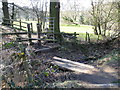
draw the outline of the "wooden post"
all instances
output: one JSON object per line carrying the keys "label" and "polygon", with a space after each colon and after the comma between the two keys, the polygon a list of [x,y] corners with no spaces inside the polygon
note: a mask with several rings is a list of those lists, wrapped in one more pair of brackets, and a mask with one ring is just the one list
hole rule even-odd
{"label": "wooden post", "polygon": [[30,46],[32,44],[32,40],[29,39],[31,39],[31,35],[30,24],[27,24],[28,31],[28,35]]}
{"label": "wooden post", "polygon": [[89,33],[86,32],[86,36],[85,39],[86,37],[86,42],[90,43],[90,38]]}
{"label": "wooden post", "polygon": [[21,20],[19,21],[20,25],[20,29],[22,29]]}
{"label": "wooden post", "polygon": [[74,41],[76,44],[76,35],[77,35],[75,31],[74,33]]}
{"label": "wooden post", "polygon": [[74,42],[75,47],[77,44],[77,36],[76,32],[74,32],[74,37],[73,35]]}
{"label": "wooden post", "polygon": [[6,25],[10,25],[10,21],[9,18],[10,20],[8,8],[8,4],[7,0],[2,0],[2,1],[3,8],[2,6],[3,13],[3,17],[4,15],[2,24]]}
{"label": "wooden post", "polygon": [[14,27],[13,22],[12,20],[11,24],[13,28]]}
{"label": "wooden post", "polygon": [[77,32],[74,32],[74,36],[75,38],[77,34],[75,33]]}
{"label": "wooden post", "polygon": [[[41,37],[40,32],[41,34],[42,29],[41,31],[41,23],[40,25],[38,22],[37,27],[38,39],[42,38]],[[41,47],[41,40],[38,40],[38,43]]]}
{"label": "wooden post", "polygon": [[11,19],[13,19],[11,22],[12,27],[13,27],[13,23],[14,21],[13,22],[15,14],[13,13],[15,13],[14,4],[13,2],[12,4],[12,14]]}
{"label": "wooden post", "polygon": [[31,31],[33,34],[33,24],[31,22]]}
{"label": "wooden post", "polygon": [[86,31],[86,35],[85,40],[88,41],[88,33]]}
{"label": "wooden post", "polygon": [[90,43],[90,36],[88,32],[88,43]]}

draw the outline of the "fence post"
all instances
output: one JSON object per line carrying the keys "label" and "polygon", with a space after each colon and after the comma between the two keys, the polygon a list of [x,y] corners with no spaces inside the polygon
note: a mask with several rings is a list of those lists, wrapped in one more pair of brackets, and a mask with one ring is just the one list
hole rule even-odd
{"label": "fence post", "polygon": [[90,38],[89,33],[86,32],[86,36],[85,39],[86,37],[86,42],[90,43]]}
{"label": "fence post", "polygon": [[75,31],[74,33],[74,40],[76,43],[76,35],[77,35]]}
{"label": "fence post", "polygon": [[41,41],[40,38],[41,40],[41,35],[40,35],[42,30],[41,29],[41,23],[40,25],[38,22],[37,27],[38,38],[38,40],[39,38],[38,43],[41,47]]}
{"label": "fence post", "polygon": [[90,43],[90,36],[88,32],[88,43]]}
{"label": "fence post", "polygon": [[30,24],[27,24],[28,31],[28,35],[30,46],[32,44],[31,35]]}
{"label": "fence post", "polygon": [[76,32],[74,32],[74,37],[76,37]]}
{"label": "fence post", "polygon": [[88,41],[88,33],[86,31],[86,35],[85,40]]}
{"label": "fence post", "polygon": [[21,19],[19,22],[20,22],[20,29],[22,29],[21,23]]}
{"label": "fence post", "polygon": [[14,21],[11,21],[12,29],[14,27],[13,22]]}
{"label": "fence post", "polygon": [[31,22],[31,31],[33,34],[33,24]]}

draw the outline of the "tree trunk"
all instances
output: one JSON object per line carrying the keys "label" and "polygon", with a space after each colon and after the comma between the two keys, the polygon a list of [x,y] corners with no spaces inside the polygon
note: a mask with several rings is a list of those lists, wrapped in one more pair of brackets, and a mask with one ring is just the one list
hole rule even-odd
{"label": "tree trunk", "polygon": [[104,28],[104,34],[102,35],[106,36],[106,35],[107,23],[105,21]]}
{"label": "tree trunk", "polygon": [[[12,3],[12,12],[11,19],[13,19],[14,21],[15,17],[15,10],[14,3]],[[13,28],[13,21],[11,23]]]}
{"label": "tree trunk", "polygon": [[15,17],[15,13],[14,15],[15,12],[14,3],[12,3],[12,14],[11,19],[14,19]]}
{"label": "tree trunk", "polygon": [[10,21],[9,18],[10,20],[8,8],[8,4],[7,0],[2,0],[2,6],[4,7],[2,7],[4,18],[3,16],[3,20],[2,24],[5,25],[10,25]]}
{"label": "tree trunk", "polygon": [[[50,3],[50,15],[51,19],[54,18],[54,22],[50,22],[50,23],[49,27],[53,27],[51,25],[55,24],[54,25],[54,27],[53,28],[55,33],[59,33],[60,34],[55,34],[55,39],[57,39],[60,43],[61,41],[60,28],[60,2],[59,1],[53,2],[52,1],[54,0],[51,0]],[[50,29],[51,31],[51,28]]]}
{"label": "tree trunk", "polygon": [[99,35],[101,35],[101,26],[99,21],[98,23]]}
{"label": "tree trunk", "polygon": [[97,35],[98,35],[97,26],[95,23],[94,30],[94,34]]}

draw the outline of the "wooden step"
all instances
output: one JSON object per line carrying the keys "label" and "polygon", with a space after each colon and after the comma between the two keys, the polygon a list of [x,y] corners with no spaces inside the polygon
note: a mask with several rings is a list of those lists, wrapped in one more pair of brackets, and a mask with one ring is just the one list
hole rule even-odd
{"label": "wooden step", "polygon": [[97,71],[97,69],[93,66],[81,63],[80,63],[73,61],[65,59],[64,59],[57,57],[53,57],[53,61],[51,63],[55,65],[57,65],[62,68],[64,68],[68,70],[78,72],[85,73],[89,73]]}

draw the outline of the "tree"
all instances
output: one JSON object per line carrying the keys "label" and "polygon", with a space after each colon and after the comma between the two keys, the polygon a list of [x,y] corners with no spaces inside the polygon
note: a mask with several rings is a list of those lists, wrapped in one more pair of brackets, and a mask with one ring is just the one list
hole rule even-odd
{"label": "tree", "polygon": [[112,2],[104,2],[104,0],[98,0],[100,1],[92,2],[94,1],[91,2],[92,8],[91,14],[92,16],[93,24],[95,27],[94,28],[95,34],[100,35],[106,36],[106,32],[107,30],[111,30],[111,28],[114,24],[115,20],[114,14],[116,13],[113,13],[117,10],[114,8],[114,6]]}
{"label": "tree", "polygon": [[[57,0],[53,2],[52,1],[54,0],[50,0],[50,17],[52,18],[56,18],[54,19],[54,23],[52,22],[50,22],[49,27],[52,27],[50,26],[54,24],[54,33],[58,33],[54,35],[56,36],[55,37],[60,43],[61,41],[60,28],[60,2],[61,1]],[[51,31],[51,28],[50,29]]]}
{"label": "tree", "polygon": [[[91,4],[92,6],[92,11],[91,15],[93,16],[93,22],[94,28],[94,32],[97,36],[99,34],[100,36],[101,32],[101,22],[100,15],[101,11],[100,13],[100,7],[99,9],[100,5],[101,4],[98,4],[96,5],[97,2],[93,2],[92,0]],[[99,28],[99,33],[98,31]]]}
{"label": "tree", "polygon": [[81,22],[81,24],[85,24],[84,21],[84,15],[81,15],[80,18],[79,22]]}
{"label": "tree", "polygon": [[41,22],[42,28],[43,30],[45,27],[45,17],[47,17],[47,4],[48,4],[47,0],[39,0],[33,1],[35,0],[30,0],[32,5],[33,11],[34,12],[36,17],[37,17],[37,20],[40,25]]}
{"label": "tree", "polygon": [[4,17],[3,18],[3,23],[1,24],[6,25],[10,25],[10,20],[8,8],[8,4],[7,0],[2,0],[2,5],[3,7],[2,8]]}
{"label": "tree", "polygon": [[[79,23],[81,14],[80,10],[81,8],[80,0],[69,0],[68,2],[67,0],[67,4],[63,4],[62,7],[62,11],[63,9],[62,14],[62,18],[65,22],[66,21],[70,24],[71,23],[72,24],[76,24],[77,25]],[[65,10],[67,11],[64,11]]]}

